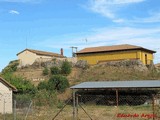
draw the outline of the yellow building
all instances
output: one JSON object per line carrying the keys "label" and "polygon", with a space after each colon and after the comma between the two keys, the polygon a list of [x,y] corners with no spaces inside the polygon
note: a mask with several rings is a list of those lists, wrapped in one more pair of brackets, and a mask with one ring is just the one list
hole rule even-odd
{"label": "yellow building", "polygon": [[114,61],[130,59],[138,59],[142,61],[144,63],[142,64],[148,65],[152,63],[153,63],[153,54],[157,52],[152,50],[151,50],[138,46],[126,44],[122,44],[124,45],[105,46],[97,47],[92,47],[83,49],[76,53],[78,60],[85,60],[91,65],[97,64],[101,62]]}

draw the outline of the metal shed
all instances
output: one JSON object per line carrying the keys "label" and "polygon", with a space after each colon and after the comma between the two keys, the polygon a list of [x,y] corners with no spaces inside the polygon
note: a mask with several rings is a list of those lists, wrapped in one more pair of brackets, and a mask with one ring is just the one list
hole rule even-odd
{"label": "metal shed", "polygon": [[140,81],[108,81],[92,82],[84,82],[80,84],[70,87],[70,88],[74,90],[75,89],[113,89],[128,88],[160,88],[160,80],[142,80]]}
{"label": "metal shed", "polygon": [[[115,91],[116,99],[116,104],[118,107],[119,103],[118,101],[119,94],[119,90],[135,90],[152,89],[158,89],[159,91],[160,85],[160,80],[136,80],[132,81],[105,81],[89,82],[84,82],[74,86],[70,87],[72,89],[73,93],[73,119],[76,120],[77,118],[77,97],[76,95],[77,91],[81,90],[84,91],[97,90],[95,91],[102,90],[107,90],[105,91],[110,90]],[[154,103],[153,104],[154,106]]]}

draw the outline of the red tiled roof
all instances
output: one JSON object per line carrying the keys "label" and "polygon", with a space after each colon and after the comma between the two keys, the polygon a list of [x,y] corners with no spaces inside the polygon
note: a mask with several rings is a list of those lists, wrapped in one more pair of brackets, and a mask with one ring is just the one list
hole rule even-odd
{"label": "red tiled roof", "polygon": [[17,54],[18,55],[23,52],[27,50],[34,53],[38,55],[43,55],[48,56],[59,57],[63,58],[64,56],[63,55],[51,52],[42,51],[38,50],[28,49],[26,49],[22,51]]}
{"label": "red tiled roof", "polygon": [[118,51],[127,50],[135,50],[140,49],[138,50],[143,50],[153,53],[157,52],[152,50],[151,50],[138,46],[126,44],[122,44],[124,45],[117,45],[111,46],[107,46],[93,47],[85,48],[76,53],[77,54],[89,53],[104,52]]}
{"label": "red tiled roof", "polygon": [[17,91],[16,87],[12,85],[1,77],[0,78],[0,82],[2,83],[13,90],[13,91]]}

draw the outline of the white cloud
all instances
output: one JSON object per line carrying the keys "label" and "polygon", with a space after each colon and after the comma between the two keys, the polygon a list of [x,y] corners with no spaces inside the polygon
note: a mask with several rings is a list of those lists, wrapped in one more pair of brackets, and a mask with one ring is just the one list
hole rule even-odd
{"label": "white cloud", "polygon": [[146,10],[146,14],[148,14],[148,17],[141,18],[137,17],[133,17],[133,19],[125,19],[118,16],[119,9],[120,11],[121,9],[121,8],[127,5],[138,3],[145,2],[145,0],[90,0],[88,7],[88,9],[89,9],[94,12],[102,15],[103,16],[112,20],[112,22],[119,23],[153,23],[160,22],[160,11],[154,11],[147,13],[147,12]]}
{"label": "white cloud", "polygon": [[148,14],[151,16],[144,18],[135,18],[129,22],[143,23],[141,22],[146,23],[155,23],[160,22],[160,12],[152,12]]}
{"label": "white cloud", "polygon": [[111,4],[130,4],[143,2],[146,0],[103,0],[106,1]]}
{"label": "white cloud", "polygon": [[11,14],[15,14],[19,15],[20,13],[18,11],[14,10],[10,10],[9,13]]}
{"label": "white cloud", "polygon": [[[78,50],[80,50],[86,47],[105,46],[123,44],[129,44],[141,46],[149,49],[157,51],[157,52],[155,55],[155,62],[157,62],[159,61],[160,51],[159,47],[160,43],[160,27],[155,28],[145,28],[127,27],[108,27],[104,28],[94,29],[90,30],[90,32],[86,33],[74,34],[62,35],[58,37],[49,38],[45,40],[40,40],[40,42],[39,42],[34,45],[53,48],[60,49],[58,48],[63,48],[66,50],[70,51],[71,48],[69,47],[74,46],[78,47]],[[85,40],[87,37],[87,41]],[[59,42],[56,41],[58,40]]]}
{"label": "white cloud", "polygon": [[[81,36],[80,34],[79,37],[67,38],[67,35],[64,36],[66,37],[61,36],[60,38],[52,38],[46,40],[41,43],[41,45],[44,45],[56,48],[60,48],[60,46],[65,48],[69,48],[71,46],[78,46],[79,48],[83,48],[87,46],[99,46],[104,45],[121,44],[125,44],[129,43],[137,45],[140,45],[153,48],[154,47],[158,48],[160,43],[160,27],[158,28],[141,28],[123,27],[111,27],[107,28],[97,29],[90,31],[87,36]],[[58,39],[62,42],[53,42]],[[71,36],[78,36],[77,34],[75,35],[74,34]],[[86,43],[85,38],[87,38],[87,42]],[[70,36],[69,34],[68,36]]]}
{"label": "white cloud", "polygon": [[90,0],[88,7],[88,9],[89,9],[94,12],[102,15],[103,16],[104,16],[110,19],[114,22],[121,23],[119,22],[124,22],[124,19],[120,18],[118,18],[116,12],[117,14],[117,11],[126,5],[138,3],[144,2],[146,0]]}

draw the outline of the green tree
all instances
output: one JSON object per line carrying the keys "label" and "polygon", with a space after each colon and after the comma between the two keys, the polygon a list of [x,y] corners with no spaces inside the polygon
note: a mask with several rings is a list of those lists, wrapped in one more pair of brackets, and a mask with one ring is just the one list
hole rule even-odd
{"label": "green tree", "polygon": [[64,92],[67,87],[69,87],[69,83],[66,77],[61,75],[55,75],[51,77],[48,82],[48,90],[52,91],[56,90],[60,92]]}
{"label": "green tree", "polygon": [[71,73],[72,67],[70,63],[66,60],[62,63],[61,69],[61,73],[67,75]]}
{"label": "green tree", "polygon": [[8,73],[4,74],[1,76],[11,84],[17,88],[18,92],[19,93],[21,93],[24,94],[22,93],[27,94],[34,94],[36,91],[36,89],[34,85],[29,81],[22,78],[23,77],[16,76],[11,73]]}

